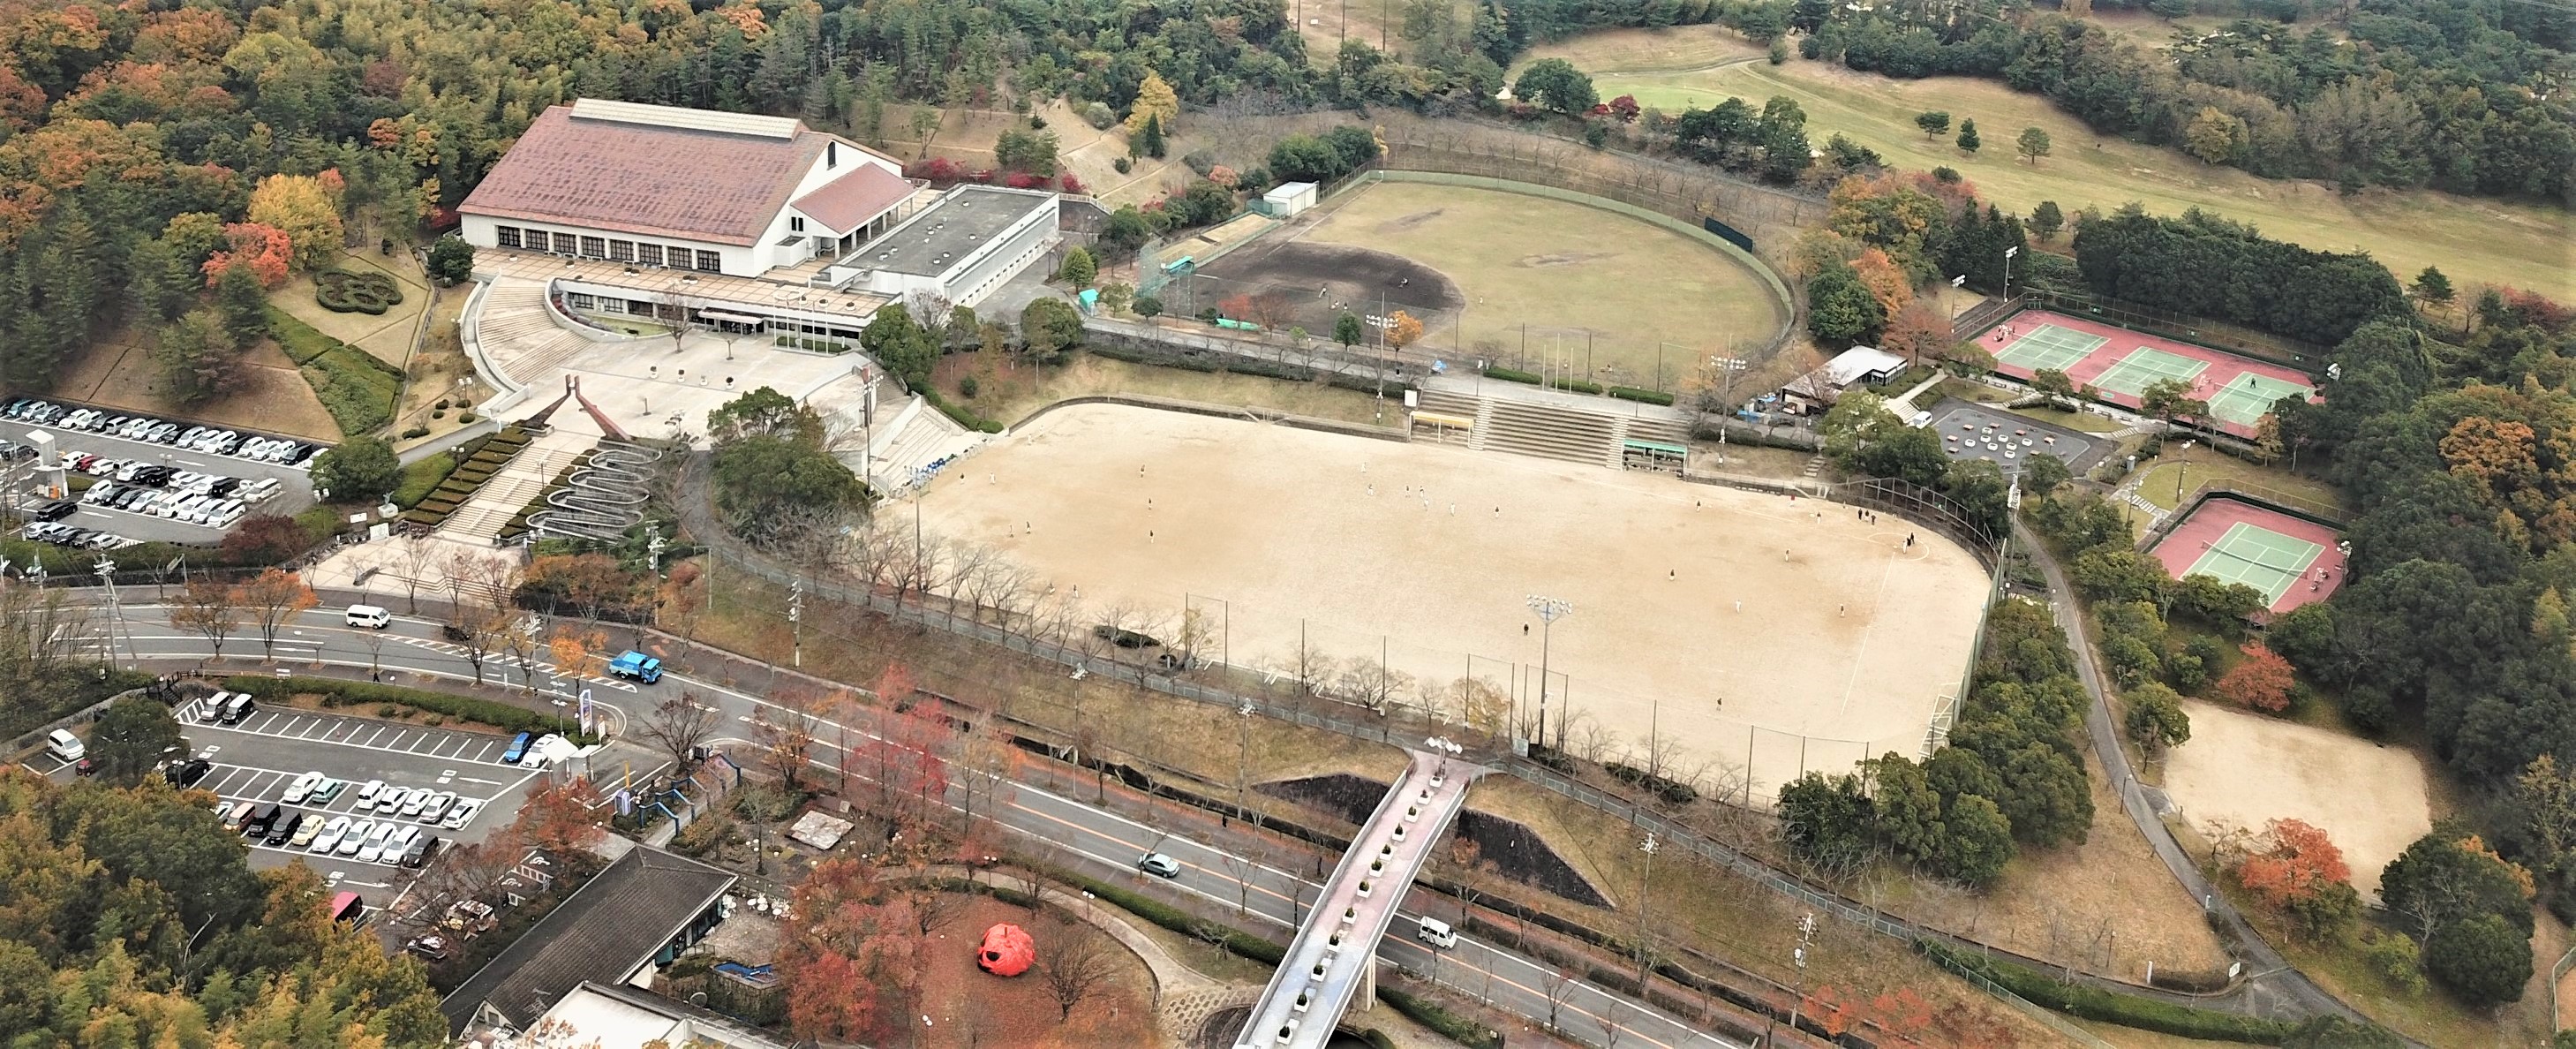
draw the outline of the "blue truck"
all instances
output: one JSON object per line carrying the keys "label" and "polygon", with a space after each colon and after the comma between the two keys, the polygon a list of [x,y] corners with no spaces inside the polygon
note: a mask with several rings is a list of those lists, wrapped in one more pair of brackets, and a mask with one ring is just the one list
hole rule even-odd
{"label": "blue truck", "polygon": [[630,650],[622,653],[608,664],[608,672],[614,676],[634,679],[645,684],[657,683],[662,674],[662,665],[659,659],[637,651]]}

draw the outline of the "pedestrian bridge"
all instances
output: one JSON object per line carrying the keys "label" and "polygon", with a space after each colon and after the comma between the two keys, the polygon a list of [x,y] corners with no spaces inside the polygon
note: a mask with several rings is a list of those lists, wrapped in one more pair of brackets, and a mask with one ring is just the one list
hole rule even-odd
{"label": "pedestrian bridge", "polygon": [[1435,753],[1412,751],[1407,769],[1354,838],[1236,1040],[1236,1049],[1322,1049],[1355,999],[1374,996],[1376,951],[1408,890],[1461,807],[1468,784],[1486,769]]}

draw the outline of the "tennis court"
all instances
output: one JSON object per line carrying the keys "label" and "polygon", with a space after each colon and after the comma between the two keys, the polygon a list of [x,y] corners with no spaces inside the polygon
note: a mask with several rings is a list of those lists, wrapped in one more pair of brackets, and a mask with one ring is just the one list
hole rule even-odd
{"label": "tennis court", "polygon": [[2097,390],[2139,397],[2149,385],[2168,380],[2191,381],[2209,368],[2209,363],[2144,346],[2140,346],[2094,378],[2091,383]]}
{"label": "tennis court", "polygon": [[2106,343],[2107,339],[2051,324],[2042,323],[1995,355],[2000,362],[2036,370],[2064,370],[2087,357]]}
{"label": "tennis court", "polygon": [[2192,507],[2184,519],[2150,551],[2176,579],[2202,574],[2224,582],[2244,584],[2265,595],[2267,607],[2274,615],[2329,596],[2343,580],[2345,558],[2339,546],[2339,533],[2329,526],[2230,494],[2213,494]]}
{"label": "tennis court", "polygon": [[2184,575],[2207,575],[2229,583],[2243,583],[2266,595],[2266,604],[2279,601],[2325,548],[2241,522],[2232,525]]}
{"label": "tennis court", "polygon": [[2315,397],[2314,378],[2296,368],[2224,352],[2169,338],[2049,310],[2024,310],[2011,315],[1974,337],[1975,343],[1996,356],[1998,373],[2027,381],[2039,370],[2063,371],[2078,388],[2090,386],[2101,401],[2137,411],[2145,388],[2162,379],[2180,380],[2191,385],[2190,396],[2210,403],[2209,425],[2239,438],[2255,438],[2260,418],[2283,396]]}
{"label": "tennis court", "polygon": [[2313,387],[2246,372],[2238,376],[2215,395],[2208,399],[2211,414],[2230,423],[2253,427],[2283,397],[2312,395]]}

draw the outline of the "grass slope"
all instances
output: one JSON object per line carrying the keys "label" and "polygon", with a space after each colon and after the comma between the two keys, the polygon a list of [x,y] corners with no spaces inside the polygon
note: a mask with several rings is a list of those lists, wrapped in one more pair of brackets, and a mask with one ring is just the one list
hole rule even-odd
{"label": "grass slope", "polygon": [[[2486,282],[2525,287],[2561,298],[2576,291],[2576,217],[2555,209],[2429,192],[2373,193],[2346,199],[2319,182],[2263,180],[2231,168],[2209,166],[2175,150],[2098,136],[2040,96],[2016,92],[1996,81],[1952,77],[1905,81],[1795,59],[1782,67],[1756,62],[1711,68],[1607,73],[1594,78],[1603,98],[1633,93],[1641,104],[1673,112],[1738,96],[1757,106],[1772,95],[1790,96],[1806,110],[1815,143],[1839,131],[1905,169],[1954,166],[2000,206],[2025,214],[2041,200],[2055,199],[2069,214],[2087,205],[2109,210],[2136,200],[2153,212],[2171,214],[2197,207],[2256,225],[2267,234],[2324,250],[2366,249],[2406,280],[2426,265],[2437,265],[2464,289]],[[1934,108],[1977,121],[1986,146],[1974,156],[1921,134],[1912,124],[1914,114]],[[2055,149],[2035,167],[2018,159],[2011,145],[2021,129],[2036,126],[2050,132]]]}

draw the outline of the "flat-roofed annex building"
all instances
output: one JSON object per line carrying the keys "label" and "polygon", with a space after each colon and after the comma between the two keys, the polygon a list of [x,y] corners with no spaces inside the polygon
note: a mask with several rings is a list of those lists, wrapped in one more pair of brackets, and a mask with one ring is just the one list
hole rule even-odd
{"label": "flat-roofed annex building", "polygon": [[746,277],[855,251],[899,221],[898,211],[916,189],[895,160],[838,136],[809,129],[798,120],[584,98],[545,110],[459,207],[463,239],[479,248],[516,249],[620,264]]}

